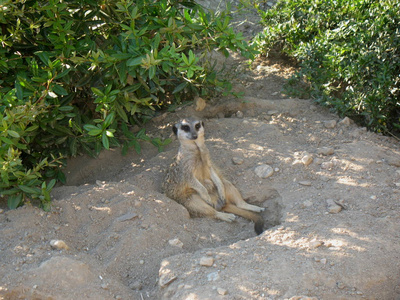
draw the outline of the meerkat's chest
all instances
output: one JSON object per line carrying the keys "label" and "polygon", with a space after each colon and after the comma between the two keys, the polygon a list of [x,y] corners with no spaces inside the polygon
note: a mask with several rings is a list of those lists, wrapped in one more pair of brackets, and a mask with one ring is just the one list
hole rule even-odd
{"label": "meerkat's chest", "polygon": [[193,172],[196,179],[198,180],[209,190],[213,189],[214,185],[211,179],[211,164],[209,160],[201,157],[202,156],[198,156],[195,161],[194,168]]}

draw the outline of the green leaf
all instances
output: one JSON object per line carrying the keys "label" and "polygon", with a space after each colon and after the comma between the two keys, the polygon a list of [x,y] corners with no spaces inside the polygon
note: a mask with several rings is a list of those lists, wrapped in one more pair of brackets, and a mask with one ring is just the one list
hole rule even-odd
{"label": "green leaf", "polygon": [[104,124],[105,128],[109,127],[112,123],[114,119],[115,113],[113,112],[109,114],[106,118],[104,122]]}
{"label": "green leaf", "polygon": [[56,75],[58,76],[55,77],[55,79],[60,79],[66,76],[71,70],[71,68],[67,68],[69,69],[66,69],[60,73]]}
{"label": "green leaf", "polygon": [[9,196],[8,199],[8,205],[9,209],[15,209],[21,204],[23,195],[21,194],[23,193],[19,193],[19,194]]}
{"label": "green leaf", "polygon": [[68,93],[62,86],[55,84],[52,87],[52,89],[56,94],[64,96],[69,94]]}
{"label": "green leaf", "polygon": [[188,86],[188,83],[186,82],[184,82],[180,84],[173,90],[173,92],[171,93],[175,94],[181,91],[187,86]]}
{"label": "green leaf", "polygon": [[105,132],[104,132],[102,136],[102,143],[104,147],[104,148],[108,150],[109,148],[109,140]]}
{"label": "green leaf", "polygon": [[23,96],[24,96],[23,90],[21,85],[18,81],[17,83],[16,81],[15,86],[17,99],[22,100],[23,100]]}
{"label": "green leaf", "polygon": [[104,130],[100,129],[96,128],[98,129],[93,129],[88,132],[89,135],[92,136],[97,136],[102,133],[102,131]]}
{"label": "green leaf", "polygon": [[91,87],[92,92],[96,95],[100,97],[103,97],[104,95],[104,93],[102,91],[97,88],[93,87]]}
{"label": "green leaf", "polygon": [[89,124],[86,124],[82,127],[84,127],[84,129],[88,131],[95,130],[99,129],[99,128],[93,125]]}
{"label": "green leaf", "polygon": [[73,106],[62,106],[58,108],[59,111],[66,112],[72,111],[74,108]]}
{"label": "green leaf", "polygon": [[144,57],[139,57],[135,58],[132,58],[127,61],[126,65],[129,66],[137,66],[142,64],[142,59],[143,61]]}
{"label": "green leaf", "polygon": [[23,185],[18,185],[18,188],[25,193],[30,194],[39,194],[41,193],[39,189],[38,188],[34,188]]}
{"label": "green leaf", "polygon": [[7,130],[8,135],[9,135],[15,138],[20,138],[20,135],[15,131],[11,130]]}
{"label": "green leaf", "polygon": [[56,182],[56,181],[57,180],[53,179],[48,183],[47,188],[48,189],[46,190],[51,191],[54,186]]}
{"label": "green leaf", "polygon": [[5,143],[9,145],[13,145],[15,143],[13,141],[5,137],[0,137],[0,141],[1,140]]}
{"label": "green leaf", "polygon": [[33,54],[36,54],[40,59],[46,66],[49,66],[50,62],[49,56],[48,52],[42,51],[37,51]]}

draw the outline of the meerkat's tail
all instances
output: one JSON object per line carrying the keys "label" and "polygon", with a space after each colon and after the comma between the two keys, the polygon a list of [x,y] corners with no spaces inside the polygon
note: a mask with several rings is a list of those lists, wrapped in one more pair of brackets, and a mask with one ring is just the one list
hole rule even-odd
{"label": "meerkat's tail", "polygon": [[243,217],[254,222],[254,229],[258,236],[260,234],[264,231],[264,221],[262,217],[259,213],[254,212],[243,209],[231,204],[227,204],[222,210],[225,212],[232,213],[239,216]]}

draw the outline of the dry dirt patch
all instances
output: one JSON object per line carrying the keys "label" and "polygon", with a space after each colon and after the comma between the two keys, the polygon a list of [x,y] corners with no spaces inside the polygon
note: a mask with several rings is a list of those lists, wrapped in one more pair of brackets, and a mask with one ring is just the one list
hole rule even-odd
{"label": "dry dirt patch", "polygon": [[[231,99],[214,106],[209,105],[199,116],[206,118],[207,141],[213,158],[249,201],[267,207],[265,218],[271,227],[256,238],[252,224],[242,218],[233,224],[207,219],[190,219],[185,209],[163,195],[159,187],[163,172],[177,151],[178,142],[174,141],[163,153],[145,156],[131,155],[122,158],[116,150],[103,154],[99,162],[85,158],[71,164],[70,175],[88,183],[78,186],[66,186],[55,189],[53,209],[49,214],[29,205],[13,211],[0,213],[1,232],[0,257],[1,295],[5,299],[172,299],[281,299],[304,295],[321,299],[396,299],[399,295],[399,181],[399,149],[396,141],[369,132],[314,106],[311,101],[294,99],[269,100],[248,97],[239,100]],[[176,113],[163,116],[161,122],[150,124],[149,132],[158,132],[165,136],[171,135],[169,126],[182,116],[196,113],[191,106]],[[256,176],[255,167],[266,164],[274,168],[273,176],[264,179]],[[68,249],[52,249],[50,242],[57,239],[66,242]],[[199,262],[205,259],[212,262],[210,267]],[[308,165],[305,156],[312,157]]]}

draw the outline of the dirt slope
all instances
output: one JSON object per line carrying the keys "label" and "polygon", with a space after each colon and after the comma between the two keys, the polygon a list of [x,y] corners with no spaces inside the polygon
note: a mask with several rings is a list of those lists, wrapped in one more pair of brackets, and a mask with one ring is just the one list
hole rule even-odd
{"label": "dirt slope", "polygon": [[[178,142],[174,141],[165,152],[148,157],[132,154],[122,158],[118,151],[103,153],[100,161],[78,160],[71,163],[70,177],[89,182],[85,185],[60,187],[54,190],[55,202],[50,214],[28,205],[14,211],[2,211],[1,217],[0,293],[4,299],[280,299],[303,295],[322,299],[395,299],[399,297],[399,207],[400,159],[397,141],[374,134],[340,119],[306,100],[293,99],[267,100],[251,97],[228,99],[199,113],[189,106],[175,114],[167,114],[148,127],[150,132],[157,130],[165,136],[169,135],[170,125],[182,116],[196,114],[206,118],[207,140],[213,158],[249,201],[267,207],[265,218],[271,227],[258,237],[254,234],[252,224],[240,218],[232,224],[208,219],[190,219],[183,208],[164,196],[159,189],[164,170],[177,151]],[[256,175],[255,169],[265,163],[274,169],[273,176],[264,179]],[[63,240],[69,249],[52,249],[51,240]],[[207,258],[213,261],[212,267],[200,265],[200,260]],[[91,169],[85,178],[75,165],[86,171],[88,165]]]}

